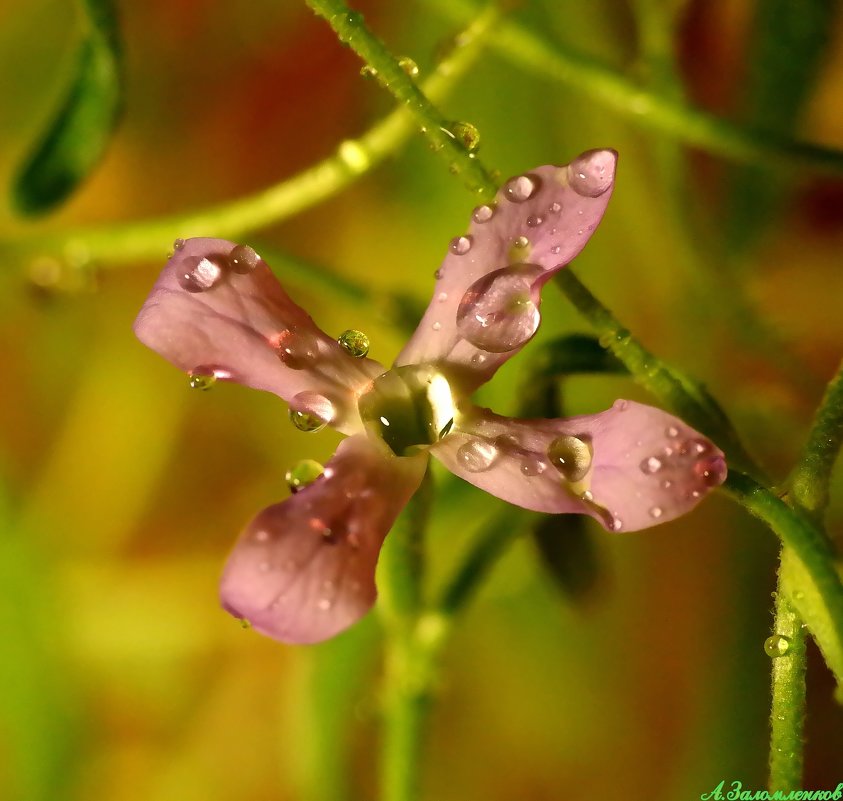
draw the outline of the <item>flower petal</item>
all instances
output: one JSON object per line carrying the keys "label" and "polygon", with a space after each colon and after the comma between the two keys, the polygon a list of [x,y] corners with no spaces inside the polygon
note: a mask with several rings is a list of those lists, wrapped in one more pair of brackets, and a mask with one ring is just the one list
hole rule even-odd
{"label": "flower petal", "polygon": [[542,512],[590,514],[609,530],[637,530],[670,520],[690,511],[711,488],[723,482],[727,474],[723,453],[708,440],[676,418],[660,410],[631,401],[619,400],[609,409],[598,414],[562,419],[519,420],[498,416],[480,408],[458,420],[450,434],[430,450],[452,472],[479,487],[511,503]]}
{"label": "flower petal", "polygon": [[450,380],[464,392],[470,392],[490,378],[498,367],[530,340],[539,326],[540,288],[580,252],[602,218],[613,188],[617,154],[612,150],[595,150],[582,154],[568,166],[543,166],[505,182],[493,205],[475,208],[468,234],[453,239],[438,275],[433,297],[416,332],[396,360],[396,364],[431,363],[445,365]]}
{"label": "flower petal", "polygon": [[375,569],[382,543],[398,514],[419,485],[427,463],[425,456],[394,457],[384,447],[363,434],[343,440],[321,477],[285,501],[262,510],[246,528],[230,556],[221,581],[220,595],[223,607],[233,615],[249,621],[256,630],[278,640],[291,643],[311,643],[330,638],[355,622],[369,610],[376,599]]}
{"label": "flower petal", "polygon": [[[274,393],[289,401],[305,391],[327,398],[334,413],[330,422],[337,429],[349,434],[361,429],[354,392],[384,370],[376,361],[351,356],[338,343],[321,331],[307,314],[288,297],[267,265],[249,248],[219,239],[197,238],[180,241],[139,313],[134,329],[139,340],[184,371],[197,375],[229,380]],[[312,404],[302,403],[303,412]]]}

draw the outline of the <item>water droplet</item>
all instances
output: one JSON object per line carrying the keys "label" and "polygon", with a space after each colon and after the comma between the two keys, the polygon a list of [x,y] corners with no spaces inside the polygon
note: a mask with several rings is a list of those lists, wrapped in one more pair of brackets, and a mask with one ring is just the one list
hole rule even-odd
{"label": "water droplet", "polygon": [[191,293],[198,293],[212,289],[222,281],[225,275],[224,265],[220,257],[198,257],[185,257],[178,266],[178,283],[182,288]]}
{"label": "water droplet", "polygon": [[462,236],[458,236],[451,240],[449,247],[450,252],[456,255],[465,255],[471,249],[472,243],[472,237],[464,235]]}
{"label": "water droplet", "polygon": [[526,221],[527,225],[534,228],[540,226],[544,221],[542,217],[535,215],[529,215]]}
{"label": "water droplet", "polygon": [[772,658],[776,658],[786,655],[790,647],[790,639],[784,635],[774,634],[766,639],[764,643],[764,650],[767,655]]}
{"label": "water droplet", "polygon": [[474,222],[482,224],[491,220],[495,213],[495,205],[482,205],[475,208],[472,215]]}
{"label": "water droplet", "polygon": [[533,175],[521,175],[509,179],[505,185],[504,190],[506,198],[512,202],[518,203],[525,202],[534,195],[538,188],[540,182],[538,177]]}
{"label": "water droplet", "polygon": [[437,280],[442,278],[444,274],[444,271],[441,267],[434,272],[434,276]]}
{"label": "water droplet", "polygon": [[366,64],[360,68],[359,73],[361,77],[368,79],[373,79],[377,78],[378,74],[378,70],[370,65]]}
{"label": "water droplet", "polygon": [[612,185],[614,178],[616,159],[616,154],[610,150],[591,150],[585,152],[572,161],[567,169],[568,182],[571,188],[578,194],[585,197],[598,197],[607,191]]}
{"label": "water droplet", "polygon": [[173,247],[174,251],[181,250],[185,244],[185,240],[182,238],[176,238],[173,243]]}
{"label": "water droplet", "polygon": [[480,135],[478,130],[473,124],[462,121],[455,121],[448,127],[454,138],[468,151],[472,151],[476,150],[480,142]]}
{"label": "water droplet", "polygon": [[613,408],[620,412],[627,410],[628,406],[628,401],[622,399],[614,401]]}
{"label": "water droplet", "polygon": [[233,248],[228,257],[228,264],[232,271],[238,274],[247,274],[253,271],[257,266],[260,260],[259,256],[251,247],[244,245],[238,245]]}
{"label": "water droplet", "polygon": [[264,529],[260,529],[254,533],[254,537],[255,541],[260,543],[264,543],[268,542],[269,538],[269,533]]}
{"label": "water droplet", "polygon": [[563,435],[553,440],[548,447],[547,452],[549,461],[562,475],[568,482],[575,483],[585,478],[591,467],[593,454],[590,442],[585,439],[570,435]]}
{"label": "water droplet", "polygon": [[562,204],[556,201],[549,206],[548,212],[554,214],[559,214],[562,209]]}
{"label": "water droplet", "polygon": [[475,439],[467,442],[460,446],[456,454],[456,458],[458,465],[470,473],[482,472],[490,468],[498,458],[499,452],[495,445],[485,440]]}
{"label": "water droplet", "polygon": [[434,331],[440,331],[442,327],[441,322],[437,321],[436,321],[431,326]]}
{"label": "water droplet", "polygon": [[409,57],[405,56],[399,59],[398,63],[402,70],[411,78],[416,78],[419,74],[419,69],[415,61]]}
{"label": "water droplet", "polygon": [[448,297],[448,295],[446,292],[442,292],[438,294],[437,299],[440,303],[447,301]]}
{"label": "water droplet", "polygon": [[348,353],[355,358],[363,358],[369,353],[370,341],[366,334],[360,331],[352,329],[348,329],[341,333],[337,340],[338,344]]}
{"label": "water droplet", "polygon": [[243,630],[250,630],[252,625],[250,621],[244,618],[239,618],[238,622],[240,626]]}
{"label": "water droplet", "polygon": [[679,433],[679,429],[675,426],[671,426],[666,429],[666,435],[671,438],[678,437]]}
{"label": "water droplet", "polygon": [[501,353],[512,351],[524,344],[535,334],[540,322],[540,313],[532,289],[533,281],[542,268],[526,264],[519,264],[497,270],[475,281],[464,294],[457,311],[457,324],[460,334],[473,345],[488,352]]}
{"label": "water droplet", "polygon": [[584,501],[588,502],[592,502],[594,498],[593,494],[591,491],[587,490],[582,493],[581,497]]}
{"label": "water droplet", "polygon": [[619,531],[623,528],[623,524],[622,520],[618,517],[613,517],[610,524],[610,530],[615,531]]}
{"label": "water droplet", "polygon": [[292,327],[281,332],[271,339],[270,343],[275,350],[280,360],[289,368],[299,370],[308,367],[310,362],[315,359],[318,354],[318,343],[313,335],[297,328]]}
{"label": "water droplet", "polygon": [[666,479],[664,481],[663,479],[661,486],[665,489],[669,489],[673,484],[672,480]]}
{"label": "water droplet", "polygon": [[663,514],[663,510],[659,506],[655,506],[649,509],[649,515],[655,519],[661,518]]}
{"label": "water droplet", "polygon": [[561,251],[561,246],[559,245],[555,245],[550,248],[550,250],[551,254],[556,255],[558,255]]}
{"label": "water droplet", "polygon": [[299,393],[292,398],[290,402],[289,416],[295,427],[301,431],[312,432],[320,430],[333,420],[336,413],[333,405],[329,399],[318,393],[310,391],[305,391]]}
{"label": "water droplet", "polygon": [[339,145],[337,153],[339,157],[353,173],[359,174],[365,171],[370,166],[370,158],[368,153],[358,142],[351,140],[345,140]]}
{"label": "water droplet", "polygon": [[197,368],[189,372],[188,383],[190,388],[205,391],[209,390],[216,382],[217,378],[213,370],[206,368]]}
{"label": "water droplet", "polygon": [[526,236],[522,235],[513,239],[513,247],[519,249],[524,249],[530,246],[530,241]]}
{"label": "water droplet", "polygon": [[324,469],[320,463],[311,459],[305,459],[300,461],[293,467],[286,472],[285,479],[292,493],[295,493],[312,483],[322,476]]}
{"label": "water droplet", "polygon": [[703,458],[696,462],[693,469],[695,473],[705,486],[710,487],[718,486],[724,482],[727,474],[727,467],[724,459],[718,455],[713,457]]}
{"label": "water droplet", "polygon": [[524,476],[531,477],[542,474],[546,468],[546,463],[538,457],[532,454],[524,457],[521,462],[520,471]]}
{"label": "water droplet", "polygon": [[646,474],[653,474],[659,471],[663,465],[662,461],[657,456],[651,456],[644,459],[640,464],[641,471]]}
{"label": "water droplet", "polygon": [[320,611],[328,611],[333,607],[333,603],[330,599],[324,598],[318,601],[317,606]]}

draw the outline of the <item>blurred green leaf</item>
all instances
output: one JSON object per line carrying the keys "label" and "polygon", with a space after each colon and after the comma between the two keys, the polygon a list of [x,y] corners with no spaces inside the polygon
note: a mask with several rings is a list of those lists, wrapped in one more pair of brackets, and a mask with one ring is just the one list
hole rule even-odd
{"label": "blurred green leaf", "polygon": [[103,156],[119,117],[123,86],[121,56],[115,10],[113,0],[81,0],[83,30],[69,88],[58,110],[20,170],[12,186],[12,201],[18,212],[27,215],[39,215],[47,212],[64,201],[91,172]]}
{"label": "blurred green leaf", "polygon": [[534,527],[532,532],[541,564],[560,591],[571,601],[580,602],[588,600],[600,578],[601,568],[597,547],[583,515],[546,515],[541,518]]}
{"label": "blurred green leaf", "polygon": [[[753,128],[776,134],[791,134],[797,131],[800,115],[811,93],[829,42],[839,4],[833,0],[767,0],[755,4],[754,34],[748,59],[748,77],[744,108],[744,121]],[[744,250],[752,246],[780,204],[790,183],[771,171],[756,167],[739,167],[732,175],[729,203],[727,207],[727,228],[729,244],[733,248]]]}

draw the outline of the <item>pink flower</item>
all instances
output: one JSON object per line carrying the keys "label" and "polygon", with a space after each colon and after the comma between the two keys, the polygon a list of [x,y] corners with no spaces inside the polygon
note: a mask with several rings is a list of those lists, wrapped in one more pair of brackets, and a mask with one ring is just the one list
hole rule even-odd
{"label": "pink flower", "polygon": [[178,245],[138,316],[134,330],[141,341],[191,375],[194,382],[228,380],[275,393],[290,403],[291,414],[303,429],[328,424],[348,435],[321,475],[284,502],[266,508],[249,523],[227,562],[221,584],[222,606],[263,633],[285,642],[316,642],[337,634],[364,615],[376,600],[375,569],[382,542],[400,511],[418,486],[431,453],[456,475],[513,504],[544,512],[589,514],[611,531],[641,529],[686,514],[710,488],[723,482],[727,470],[722,452],[679,420],[658,409],[621,399],[602,413],[567,419],[518,420],[499,416],[472,404],[469,396],[532,338],[540,324],[540,289],[579,253],[604,214],[613,186],[617,156],[612,150],[587,151],[565,167],[544,166],[507,181],[493,205],[477,207],[468,233],[451,241],[426,315],[390,370],[323,333],[286,294],[265,263],[249,247],[215,239],[190,239]]}

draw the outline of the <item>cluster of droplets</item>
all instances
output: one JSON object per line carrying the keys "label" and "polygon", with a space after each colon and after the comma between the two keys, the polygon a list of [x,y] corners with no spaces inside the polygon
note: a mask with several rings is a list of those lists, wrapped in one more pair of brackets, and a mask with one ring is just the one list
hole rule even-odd
{"label": "cluster of droplets", "polygon": [[[237,245],[227,254],[211,254],[203,256],[187,256],[180,260],[177,280],[182,289],[191,293],[198,293],[210,290],[221,284],[232,274],[244,275],[253,271],[261,260],[253,249],[245,245]],[[182,250],[185,240],[176,240],[174,244],[175,251]]]}
{"label": "cluster of droplets", "polygon": [[[665,430],[666,444],[656,451],[642,459],[639,465],[640,471],[655,481],[659,481],[663,490],[672,490],[681,476],[683,485],[688,486],[685,477],[689,471],[694,478],[691,488],[687,490],[689,497],[695,499],[700,498],[705,491],[722,483],[725,478],[727,468],[724,459],[713,451],[711,443],[706,439],[694,437],[684,437],[677,426],[670,426]],[[657,520],[663,515],[664,510],[658,506],[652,506],[649,511],[650,515]]]}

